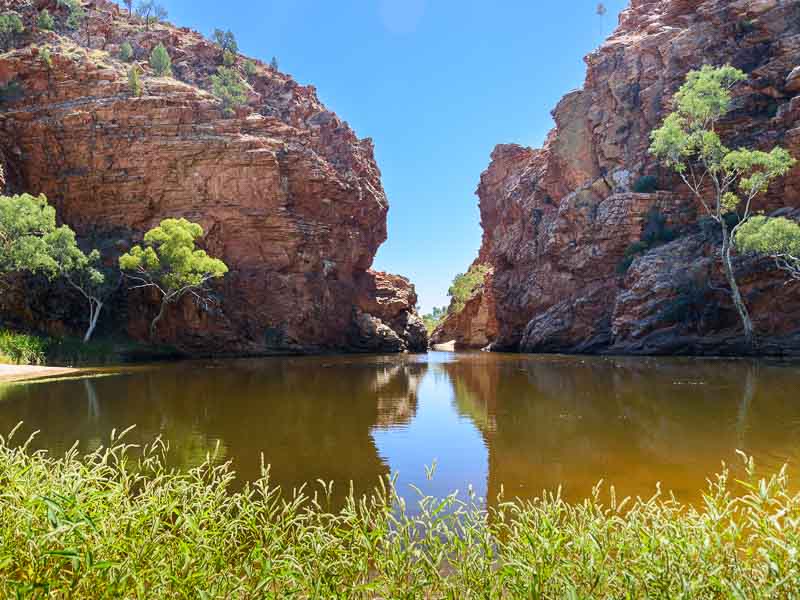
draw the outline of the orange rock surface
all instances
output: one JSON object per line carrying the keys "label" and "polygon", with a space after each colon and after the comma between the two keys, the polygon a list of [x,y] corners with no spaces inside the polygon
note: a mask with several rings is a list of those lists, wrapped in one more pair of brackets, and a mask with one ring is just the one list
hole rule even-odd
{"label": "orange rock surface", "polygon": [[[733,353],[743,351],[740,324],[726,291],[718,256],[718,232],[704,221],[698,206],[677,179],[648,156],[649,135],[670,109],[672,96],[688,72],[705,64],[731,64],[750,74],[747,83],[735,88],[732,110],[719,133],[728,145],[767,149],[781,144],[800,160],[800,21],[797,3],[772,0],[632,0],[611,37],[585,60],[588,68],[584,87],[565,96],[553,112],[556,125],[541,150],[503,144],[497,147],[477,189],[484,232],[481,256],[493,266],[494,275],[484,294],[491,297],[498,329],[493,348],[528,351],[651,353]],[[759,339],[758,353],[800,353],[800,293],[775,271],[770,261],[739,257],[736,269]],[[789,212],[800,207],[800,166],[761,197],[758,209],[768,212],[787,206]],[[655,177],[659,192],[635,193],[636,182],[645,174]],[[664,230],[655,242],[625,257],[632,245],[647,239],[654,227]],[[456,334],[468,339],[469,318]]]}
{"label": "orange rock surface", "polygon": [[[248,101],[231,116],[224,115],[220,102],[210,93],[210,78],[222,61],[221,50],[198,33],[166,24],[145,25],[114,4],[103,0],[89,1],[85,26],[71,33],[63,28],[65,10],[52,1],[18,1],[13,6],[23,17],[28,32],[10,52],[0,55],[0,85],[17,84],[23,92],[19,98],[5,104],[0,119],[0,137],[9,189],[43,193],[57,206],[60,217],[87,240],[102,240],[108,261],[142,238],[143,233],[167,217],[185,217],[202,225],[206,233],[201,245],[228,264],[231,273],[214,286],[215,310],[203,310],[188,299],[172,309],[158,329],[158,340],[191,352],[265,353],[361,349],[364,339],[353,347],[351,339],[365,335],[356,314],[363,311],[365,290],[377,276],[383,280],[382,297],[391,297],[391,313],[371,316],[406,323],[415,319],[413,285],[369,272],[376,250],[386,238],[387,203],[370,139],[359,139],[346,123],[320,103],[313,86],[303,86],[256,60],[256,75],[248,77]],[[118,293],[113,312],[133,338],[146,339],[148,322],[156,310],[156,297]],[[365,345],[373,351],[419,349],[418,333],[383,322],[397,337],[384,346],[379,338]],[[128,87],[127,73],[130,65],[118,59],[119,48],[125,40],[134,46],[134,60],[143,71],[144,94],[136,98]],[[174,77],[155,77],[145,60],[156,44],[163,43],[171,56]],[[57,17],[57,32],[35,31],[36,10],[47,7]],[[41,318],[33,307],[5,306],[6,315],[25,315],[29,321]],[[49,48],[51,64],[42,59],[42,47]],[[237,68],[243,71],[244,56],[237,57]]]}

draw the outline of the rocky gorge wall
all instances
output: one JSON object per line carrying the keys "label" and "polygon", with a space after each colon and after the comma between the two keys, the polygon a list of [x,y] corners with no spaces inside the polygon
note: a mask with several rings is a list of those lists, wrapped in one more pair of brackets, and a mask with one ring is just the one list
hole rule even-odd
{"label": "rocky gorge wall", "polygon": [[[56,206],[60,217],[84,239],[102,247],[109,264],[165,217],[185,217],[204,226],[203,247],[226,262],[231,272],[213,288],[217,303],[213,311],[202,310],[188,298],[172,309],[159,328],[158,339],[188,352],[238,353],[426,350],[427,340],[423,324],[415,312],[416,294],[407,279],[370,270],[374,255],[386,236],[387,202],[370,139],[358,139],[349,126],[320,102],[313,86],[301,86],[288,76],[254,60],[257,72],[248,78],[248,103],[227,116],[211,90],[211,76],[223,61],[220,48],[189,29],[159,23],[146,28],[141,20],[105,0],[90,0],[84,25],[76,31],[64,30],[65,10],[54,0],[5,0],[3,8],[21,14],[27,31],[0,59],[0,87],[18,86],[19,96],[6,96],[0,106],[0,139],[9,190],[45,194]],[[56,330],[75,325],[75,316],[22,286],[0,298],[0,318]],[[147,324],[157,309],[155,299],[119,291],[109,312],[133,338],[147,339]],[[130,42],[143,73],[144,94],[132,95],[126,78],[130,65],[116,58],[124,41]],[[162,42],[172,58],[174,77],[156,77],[146,62],[152,48]],[[36,13],[45,7],[58,18],[56,32],[36,30]],[[237,56],[237,68],[241,69],[246,57]]]}
{"label": "rocky gorge wall", "polygon": [[[493,349],[532,352],[683,353],[734,353],[743,351],[740,323],[725,288],[718,253],[718,231],[701,214],[685,188],[647,154],[650,133],[670,110],[672,97],[689,71],[705,64],[731,64],[749,74],[749,80],[735,89],[733,107],[720,132],[727,145],[767,149],[781,144],[800,160],[800,3],[793,0],[633,0],[610,39],[586,58],[587,72],[584,88],[567,94],[552,112],[556,125],[541,150],[514,145],[497,145],[477,190],[484,233],[481,255],[493,268],[493,277],[474,300],[494,308],[498,329]],[[769,260],[739,256],[735,269],[755,324],[760,352],[767,354],[800,353],[800,288],[786,283]],[[800,215],[800,166],[758,199],[758,210]],[[441,326],[466,345],[472,341],[463,319],[450,318]],[[650,176],[657,190],[638,193],[634,191],[641,176]]]}

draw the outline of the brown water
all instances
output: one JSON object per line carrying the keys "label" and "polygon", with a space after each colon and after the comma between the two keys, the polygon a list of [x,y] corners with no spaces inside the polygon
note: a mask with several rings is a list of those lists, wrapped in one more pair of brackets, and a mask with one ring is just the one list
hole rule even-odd
{"label": "brown water", "polygon": [[[585,497],[600,478],[615,484],[618,495],[650,495],[659,481],[683,500],[696,501],[707,477],[718,470],[722,460],[738,465],[737,448],[753,455],[765,471],[800,461],[800,367],[796,364],[724,360],[560,357],[466,353],[432,353],[426,356],[280,358],[174,363],[135,368],[98,377],[0,386],[0,431],[7,432],[21,420],[25,431],[41,430],[34,445],[60,454],[78,440],[85,451],[107,442],[112,429],[136,425],[126,440],[145,443],[160,434],[171,443],[171,462],[182,469],[197,464],[219,443],[224,458],[231,459],[241,479],[258,476],[260,452],[271,465],[272,480],[287,490],[317,479],[333,480],[339,494],[345,494],[352,479],[356,492],[369,491],[383,475],[398,472],[401,491],[413,482],[435,496],[471,485],[479,496],[494,499],[503,485],[507,496],[531,497],[560,485],[570,500]],[[426,481],[424,465],[438,464],[433,480]]]}

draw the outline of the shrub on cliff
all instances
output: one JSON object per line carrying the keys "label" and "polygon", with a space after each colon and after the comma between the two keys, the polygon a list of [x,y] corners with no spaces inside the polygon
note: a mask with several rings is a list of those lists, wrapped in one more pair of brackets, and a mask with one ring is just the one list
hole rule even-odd
{"label": "shrub on cliff", "polygon": [[34,197],[28,194],[10,197],[0,196],[0,274],[23,271],[43,274],[52,279],[61,277],[86,300],[89,310],[89,323],[83,341],[89,341],[97,323],[103,304],[105,276],[96,266],[99,262],[99,251],[93,250],[87,255],[78,246],[74,232],[66,225],[56,226],[56,211],[49,205],[45,196]]}
{"label": "shrub on cliff", "polygon": [[11,44],[16,38],[20,34],[25,30],[21,18],[15,13],[7,12],[7,13],[0,14],[0,47],[5,50],[9,48]]}
{"label": "shrub on cliff", "polygon": [[453,298],[448,310],[452,313],[458,312],[463,309],[466,302],[484,282],[486,275],[490,272],[491,268],[487,265],[474,265],[469,269],[467,273],[458,274],[454,279],[448,291],[448,295]]}
{"label": "shrub on cliff", "polygon": [[119,55],[120,60],[125,62],[129,62],[133,57],[133,48],[130,42],[126,41],[120,46]]}
{"label": "shrub on cliff", "polygon": [[39,14],[37,18],[37,27],[42,30],[47,30],[45,31],[53,30],[55,26],[55,20],[54,18],[47,9],[43,9]]}
{"label": "shrub on cliff", "polygon": [[152,49],[149,59],[149,64],[153,69],[156,76],[169,76],[172,74],[171,65],[172,67],[171,59],[166,49],[163,44],[160,43]]}
{"label": "shrub on cliff", "polygon": [[212,91],[215,96],[221,100],[223,107],[223,111],[226,116],[230,116],[234,114],[236,107],[244,105],[247,101],[246,86],[238,72],[231,68],[225,67],[219,67],[217,73],[211,77],[212,83]]}
{"label": "shrub on cliff", "polygon": [[223,53],[223,65],[228,66],[226,67],[231,67],[235,64],[236,60],[236,55],[232,52],[226,49]]}
{"label": "shrub on cliff", "polygon": [[78,29],[84,21],[86,17],[86,12],[79,0],[58,0],[58,5],[66,8],[68,12],[67,14],[66,25],[68,29]]}
{"label": "shrub on cliff", "polygon": [[128,71],[128,83],[131,94],[136,97],[142,96],[143,88],[141,81],[141,74],[138,65],[132,65]]}
{"label": "shrub on cliff", "polygon": [[636,193],[652,193],[657,190],[658,182],[657,178],[652,175],[645,175],[638,178],[633,185],[633,191]]}
{"label": "shrub on cliff", "polygon": [[[765,192],[771,182],[787,173],[795,161],[785,149],[777,147],[768,152],[743,148],[732,150],[723,144],[717,132],[719,121],[730,111],[732,87],[747,78],[743,72],[730,66],[716,68],[706,65],[701,70],[690,72],[674,99],[675,110],[665,118],[663,125],[652,133],[651,153],[677,172],[711,219],[719,226],[722,234],[721,255],[725,277],[744,330],[745,343],[750,347],[755,343],[752,319],[739,289],[732,263],[733,242],[740,227],[752,217],[752,202],[756,196]],[[738,218],[732,227],[726,219],[727,215],[734,215]]]}
{"label": "shrub on cliff", "polygon": [[182,219],[166,219],[145,234],[143,246],[136,245],[119,259],[120,267],[134,284],[131,289],[147,288],[155,291],[161,299],[159,311],[150,323],[150,337],[154,339],[158,322],[163,318],[167,306],[180,300],[186,294],[193,296],[200,306],[206,308],[210,302],[207,285],[212,279],[221,278],[228,272],[228,268],[223,261],[209,256],[206,252],[196,247],[196,241],[204,235],[201,225]]}
{"label": "shrub on cliff", "polygon": [[251,60],[246,60],[243,64],[243,68],[245,75],[249,78],[254,77],[257,73],[257,66],[255,62]]}

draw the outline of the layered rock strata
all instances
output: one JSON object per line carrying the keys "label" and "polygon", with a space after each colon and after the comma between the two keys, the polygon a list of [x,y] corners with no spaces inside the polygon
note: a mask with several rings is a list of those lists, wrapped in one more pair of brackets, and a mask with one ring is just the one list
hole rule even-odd
{"label": "layered rock strata", "polygon": [[[188,299],[172,308],[157,332],[159,340],[189,352],[269,353],[350,350],[394,351],[424,348],[415,320],[413,287],[404,279],[370,272],[373,256],[386,237],[387,202],[370,139],[359,139],[349,126],[320,102],[313,86],[300,86],[290,77],[254,60],[254,74],[245,74],[246,57],[237,56],[235,67],[247,81],[247,103],[228,115],[211,91],[211,77],[222,63],[222,50],[194,31],[165,24],[146,25],[113,3],[94,0],[85,5],[88,16],[79,30],[65,29],[66,9],[53,0],[20,0],[11,6],[25,20],[26,32],[0,59],[0,87],[21,92],[5,98],[0,113],[0,139],[11,189],[45,194],[57,206],[60,217],[87,241],[103,245],[108,262],[142,238],[143,233],[167,217],[185,217],[204,226],[203,247],[226,262],[231,272],[214,287],[215,309],[208,312]],[[156,312],[156,299],[143,294],[122,294],[112,311],[130,336],[146,340],[148,321]],[[117,58],[123,42],[132,44],[135,62],[142,71],[143,95],[134,96],[128,83],[129,64]],[[173,77],[156,77],[146,62],[152,48],[162,42],[173,62]],[[24,306],[4,306],[5,318],[42,322],[34,297]],[[56,32],[38,31],[35,25],[37,11],[45,8],[56,16]],[[379,280],[382,301],[365,301]],[[362,325],[366,318],[375,326],[370,334]]]}
{"label": "layered rock strata", "polygon": [[[490,296],[499,330],[492,346],[499,350],[634,353],[735,353],[747,350],[742,344],[740,323],[725,288],[718,255],[719,234],[680,182],[648,156],[649,136],[670,110],[672,97],[689,71],[705,64],[731,64],[748,73],[748,81],[734,89],[733,107],[720,132],[727,145],[768,149],[779,144],[800,157],[800,4],[787,0],[703,0],[632,0],[611,38],[586,58],[587,72],[584,88],[566,95],[553,112],[556,126],[540,150],[513,145],[498,145],[477,189],[484,232],[482,252],[495,271],[485,296]],[[767,354],[800,353],[800,291],[777,272],[770,261],[739,256],[735,267],[759,337],[758,352]],[[768,212],[800,208],[800,167],[796,168],[758,200],[757,210]]]}

